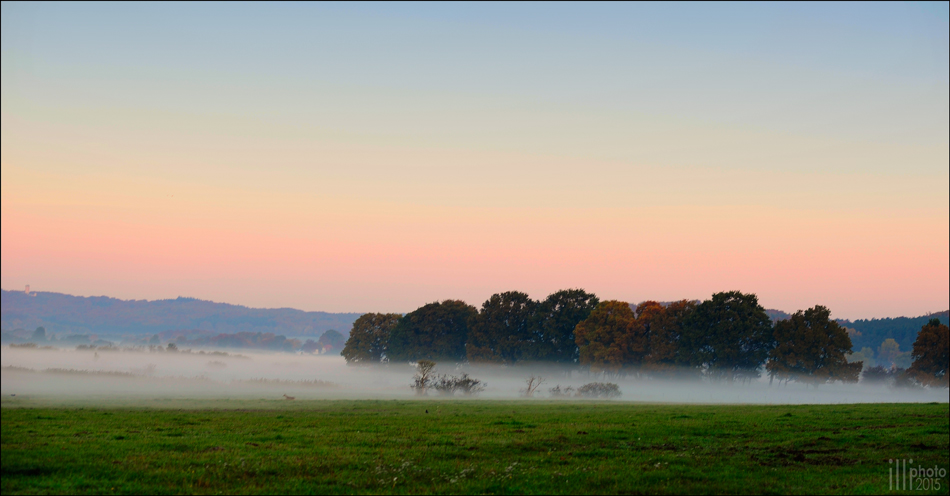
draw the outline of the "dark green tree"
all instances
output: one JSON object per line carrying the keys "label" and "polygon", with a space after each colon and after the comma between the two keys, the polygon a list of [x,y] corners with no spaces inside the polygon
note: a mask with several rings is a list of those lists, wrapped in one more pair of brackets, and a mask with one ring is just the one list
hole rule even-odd
{"label": "dark green tree", "polygon": [[379,363],[386,354],[391,334],[401,318],[400,314],[367,313],[358,318],[354,323],[348,339],[341,353],[348,363],[352,365],[372,364]]}
{"label": "dark green tree", "polygon": [[846,329],[830,318],[830,311],[824,306],[816,306],[810,309],[797,312],[787,319],[776,322],[773,330],[774,346],[770,351],[766,367],[770,376],[770,380],[776,377],[787,381],[792,379],[817,385],[838,380],[845,382],[857,382],[864,363],[859,361],[848,364],[847,355],[851,352],[852,343]]}
{"label": "dark green tree", "polygon": [[759,305],[755,294],[744,294],[738,291],[715,293],[711,299],[700,303],[686,321],[681,338],[680,352],[685,362],[703,369],[710,377],[733,380],[739,378],[747,379],[760,376],[758,370],[765,360],[772,346],[772,323],[764,308]]}
{"label": "dark green tree", "polygon": [[485,301],[473,325],[466,348],[468,360],[474,362],[514,363],[530,353],[533,337],[531,329],[539,303],[531,299],[527,294],[515,291],[511,291],[493,295]]}
{"label": "dark green tree", "polygon": [[36,342],[46,342],[46,331],[44,327],[37,327],[34,331],[31,336],[31,341]]}
{"label": "dark green tree", "polygon": [[922,327],[913,345],[912,355],[914,362],[908,370],[908,374],[922,384],[935,387],[948,387],[948,366],[950,366],[950,356],[947,355],[950,348],[950,327],[942,324],[937,318],[930,320],[928,324]]}
{"label": "dark green tree", "polygon": [[466,358],[465,345],[468,339],[470,328],[477,315],[477,308],[458,300],[446,300],[442,302],[430,303],[402,317],[399,322],[392,331],[386,353],[390,362],[401,361],[436,360],[440,361],[461,362]]}
{"label": "dark green tree", "polygon": [[531,325],[529,343],[523,357],[524,359],[565,363],[575,363],[578,358],[578,349],[575,341],[574,330],[578,323],[586,319],[599,302],[597,296],[580,289],[569,289],[555,292],[541,302],[535,314],[535,318]]}

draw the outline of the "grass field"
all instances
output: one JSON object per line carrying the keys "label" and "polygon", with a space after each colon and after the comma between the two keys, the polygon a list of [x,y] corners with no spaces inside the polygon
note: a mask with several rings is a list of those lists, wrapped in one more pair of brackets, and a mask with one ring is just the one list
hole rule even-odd
{"label": "grass field", "polygon": [[[948,468],[950,425],[947,404],[884,404],[800,406],[723,406],[534,401],[372,401],[156,400],[144,406],[96,407],[50,407],[15,398],[2,401],[2,493],[506,493],[889,493],[889,459],[914,459],[913,466]],[[947,476],[929,493],[947,494]]]}

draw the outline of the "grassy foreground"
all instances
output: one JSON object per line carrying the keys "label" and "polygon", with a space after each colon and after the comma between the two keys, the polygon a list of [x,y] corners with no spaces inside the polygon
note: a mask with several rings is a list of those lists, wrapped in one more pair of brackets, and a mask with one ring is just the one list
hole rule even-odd
{"label": "grassy foreground", "polygon": [[[2,493],[502,493],[890,493],[888,459],[914,459],[914,465],[947,469],[950,428],[947,404],[780,406],[725,406],[533,401],[190,401],[155,401],[155,407],[30,407],[36,403],[3,400],[2,421]],[[930,493],[947,494],[947,477]]]}

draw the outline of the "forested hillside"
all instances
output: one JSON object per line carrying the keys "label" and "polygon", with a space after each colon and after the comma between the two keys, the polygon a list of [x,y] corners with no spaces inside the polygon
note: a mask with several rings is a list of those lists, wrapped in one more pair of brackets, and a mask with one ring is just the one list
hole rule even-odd
{"label": "forested hillside", "polygon": [[864,348],[869,348],[877,354],[883,342],[888,339],[892,339],[898,344],[900,353],[908,353],[912,350],[913,344],[922,326],[928,323],[931,318],[938,318],[945,326],[950,320],[947,309],[943,311],[917,317],[904,317],[877,319],[862,319],[853,321],[845,320],[837,321],[842,325],[855,331],[851,335],[853,350],[856,352]]}

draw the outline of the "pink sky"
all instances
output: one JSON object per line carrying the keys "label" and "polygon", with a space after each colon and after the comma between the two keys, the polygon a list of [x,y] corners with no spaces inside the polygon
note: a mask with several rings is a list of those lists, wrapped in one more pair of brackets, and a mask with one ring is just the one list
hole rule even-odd
{"label": "pink sky", "polygon": [[148,181],[110,184],[108,179],[40,180],[11,167],[4,169],[2,223],[3,288],[16,290],[29,283],[34,290],[137,299],[173,298],[181,295],[245,305],[331,311],[409,311],[435,299],[460,298],[478,305],[494,292],[520,289],[539,299],[560,288],[582,287],[604,298],[630,301],[705,298],[717,291],[735,289],[758,294],[764,306],[792,311],[818,304],[829,306],[837,317],[858,318],[924,314],[947,306],[948,235],[946,214],[919,206],[893,211],[845,208],[793,209],[775,205],[604,205],[592,197],[577,207],[503,205],[518,200],[501,193],[498,207],[469,205],[415,197],[397,201],[342,195],[334,198],[255,190],[156,187]]}

